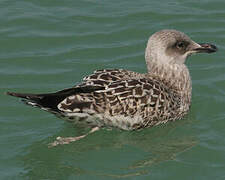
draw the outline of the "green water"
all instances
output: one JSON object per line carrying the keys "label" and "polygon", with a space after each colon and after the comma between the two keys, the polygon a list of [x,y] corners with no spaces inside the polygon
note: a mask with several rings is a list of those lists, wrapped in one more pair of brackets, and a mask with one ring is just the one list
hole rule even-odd
{"label": "green water", "polygon": [[[114,0],[76,0],[58,1],[42,0],[38,1],[30,0],[11,1],[1,0],[0,5],[0,124],[0,179],[93,179],[138,179],[202,180],[211,179],[220,180],[225,179],[225,60],[225,0],[204,0],[200,1],[188,0],[163,1],[137,0],[124,1]],[[82,135],[87,129],[81,129],[46,112],[26,106],[17,99],[4,95],[5,91],[30,92],[36,93],[53,91],[69,87],[79,82],[81,78],[96,69],[107,68],[122,68],[145,73],[144,51],[148,37],[154,32],[166,28],[173,28],[184,32],[198,42],[210,42],[216,44],[220,50],[215,54],[202,54],[191,57],[187,63],[191,73],[193,82],[193,94],[191,111],[184,120],[136,132],[127,132],[116,130],[101,130],[80,141],[71,144],[48,149],[47,145],[55,140],[56,136],[75,136]]]}

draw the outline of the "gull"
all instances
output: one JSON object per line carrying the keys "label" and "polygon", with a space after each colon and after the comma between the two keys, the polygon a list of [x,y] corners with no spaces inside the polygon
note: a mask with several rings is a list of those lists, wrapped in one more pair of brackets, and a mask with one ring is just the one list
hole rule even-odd
{"label": "gull", "polygon": [[145,52],[145,57],[147,68],[147,73],[140,73],[122,69],[109,69],[97,70],[92,74],[83,78],[81,83],[73,87],[52,93],[40,94],[6,92],[9,95],[21,98],[26,104],[37,107],[74,122],[76,124],[82,124],[92,128],[90,132],[78,137],[68,137],[66,138],[58,137],[56,141],[51,144],[53,146],[60,144],[69,144],[70,142],[79,140],[103,127],[110,128],[118,128],[124,130],[135,130],[155,126],[164,123],[177,120],[182,118],[188,113],[191,103],[192,86],[189,71],[185,63],[186,59],[191,55],[197,53],[212,53],[217,51],[217,46],[207,43],[197,43],[191,39],[185,34],[176,30],[165,29],[154,33],[148,40]]}

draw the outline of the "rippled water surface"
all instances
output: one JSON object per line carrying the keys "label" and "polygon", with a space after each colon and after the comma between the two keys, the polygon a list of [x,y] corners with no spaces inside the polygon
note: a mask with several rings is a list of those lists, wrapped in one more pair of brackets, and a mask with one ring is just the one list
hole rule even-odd
{"label": "rippled water surface", "polygon": [[[155,179],[188,179],[204,180],[209,179],[225,179],[225,59],[225,0],[204,0],[200,1],[188,0],[163,1],[135,0],[124,1],[114,0],[78,0],[58,1],[42,0],[38,1],[30,0],[11,1],[1,0],[0,5],[0,128],[0,179]],[[146,70],[144,58],[144,51],[148,37],[154,32],[166,28],[173,28],[185,32],[198,42],[210,42],[216,44],[220,50],[215,54],[201,54],[189,58],[187,63],[192,75],[193,85],[193,94],[191,111],[184,120],[136,132],[127,132],[116,130],[101,130],[80,141],[71,144],[49,149],[47,145],[58,136],[74,136],[81,135],[88,130],[76,127],[46,112],[26,106],[16,99],[5,95],[5,91],[30,92],[49,92],[69,87],[79,82],[81,78],[96,69],[109,68],[122,68],[144,73]]]}

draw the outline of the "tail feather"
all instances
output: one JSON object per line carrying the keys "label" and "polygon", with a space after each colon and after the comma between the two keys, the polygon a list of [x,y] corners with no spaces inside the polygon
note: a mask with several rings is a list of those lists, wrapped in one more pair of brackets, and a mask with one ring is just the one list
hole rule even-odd
{"label": "tail feather", "polygon": [[38,94],[34,94],[24,93],[20,93],[10,92],[6,92],[6,94],[11,96],[27,99],[31,99],[29,100],[35,99],[39,99],[40,98]]}
{"label": "tail feather", "polygon": [[57,105],[60,101],[61,99],[62,101],[64,96],[60,96],[62,97],[55,95],[56,96],[51,95],[55,93],[49,94],[37,94],[23,93],[7,92],[7,96],[8,95],[21,98],[24,103],[32,106],[39,107],[43,109],[49,109],[49,110],[57,112],[58,110]]}
{"label": "tail feather", "polygon": [[88,86],[84,86],[86,87],[78,87],[66,89],[53,93],[42,94],[38,94],[22,93],[8,92],[5,94],[12,96],[22,98],[23,100],[26,104],[42,108],[43,109],[48,110],[54,112],[58,112],[60,111],[57,107],[60,102],[64,100],[68,96],[80,93],[89,93],[97,90],[101,90],[105,87]]}

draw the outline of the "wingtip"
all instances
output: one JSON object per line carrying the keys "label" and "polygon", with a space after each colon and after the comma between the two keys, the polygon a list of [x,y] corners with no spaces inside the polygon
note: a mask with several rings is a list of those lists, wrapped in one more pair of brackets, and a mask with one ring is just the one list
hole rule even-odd
{"label": "wingtip", "polygon": [[12,92],[6,92],[6,95],[17,97],[23,98],[27,98],[25,94],[18,93]]}
{"label": "wingtip", "polygon": [[12,92],[5,92],[5,95],[8,95],[13,96],[14,93]]}

